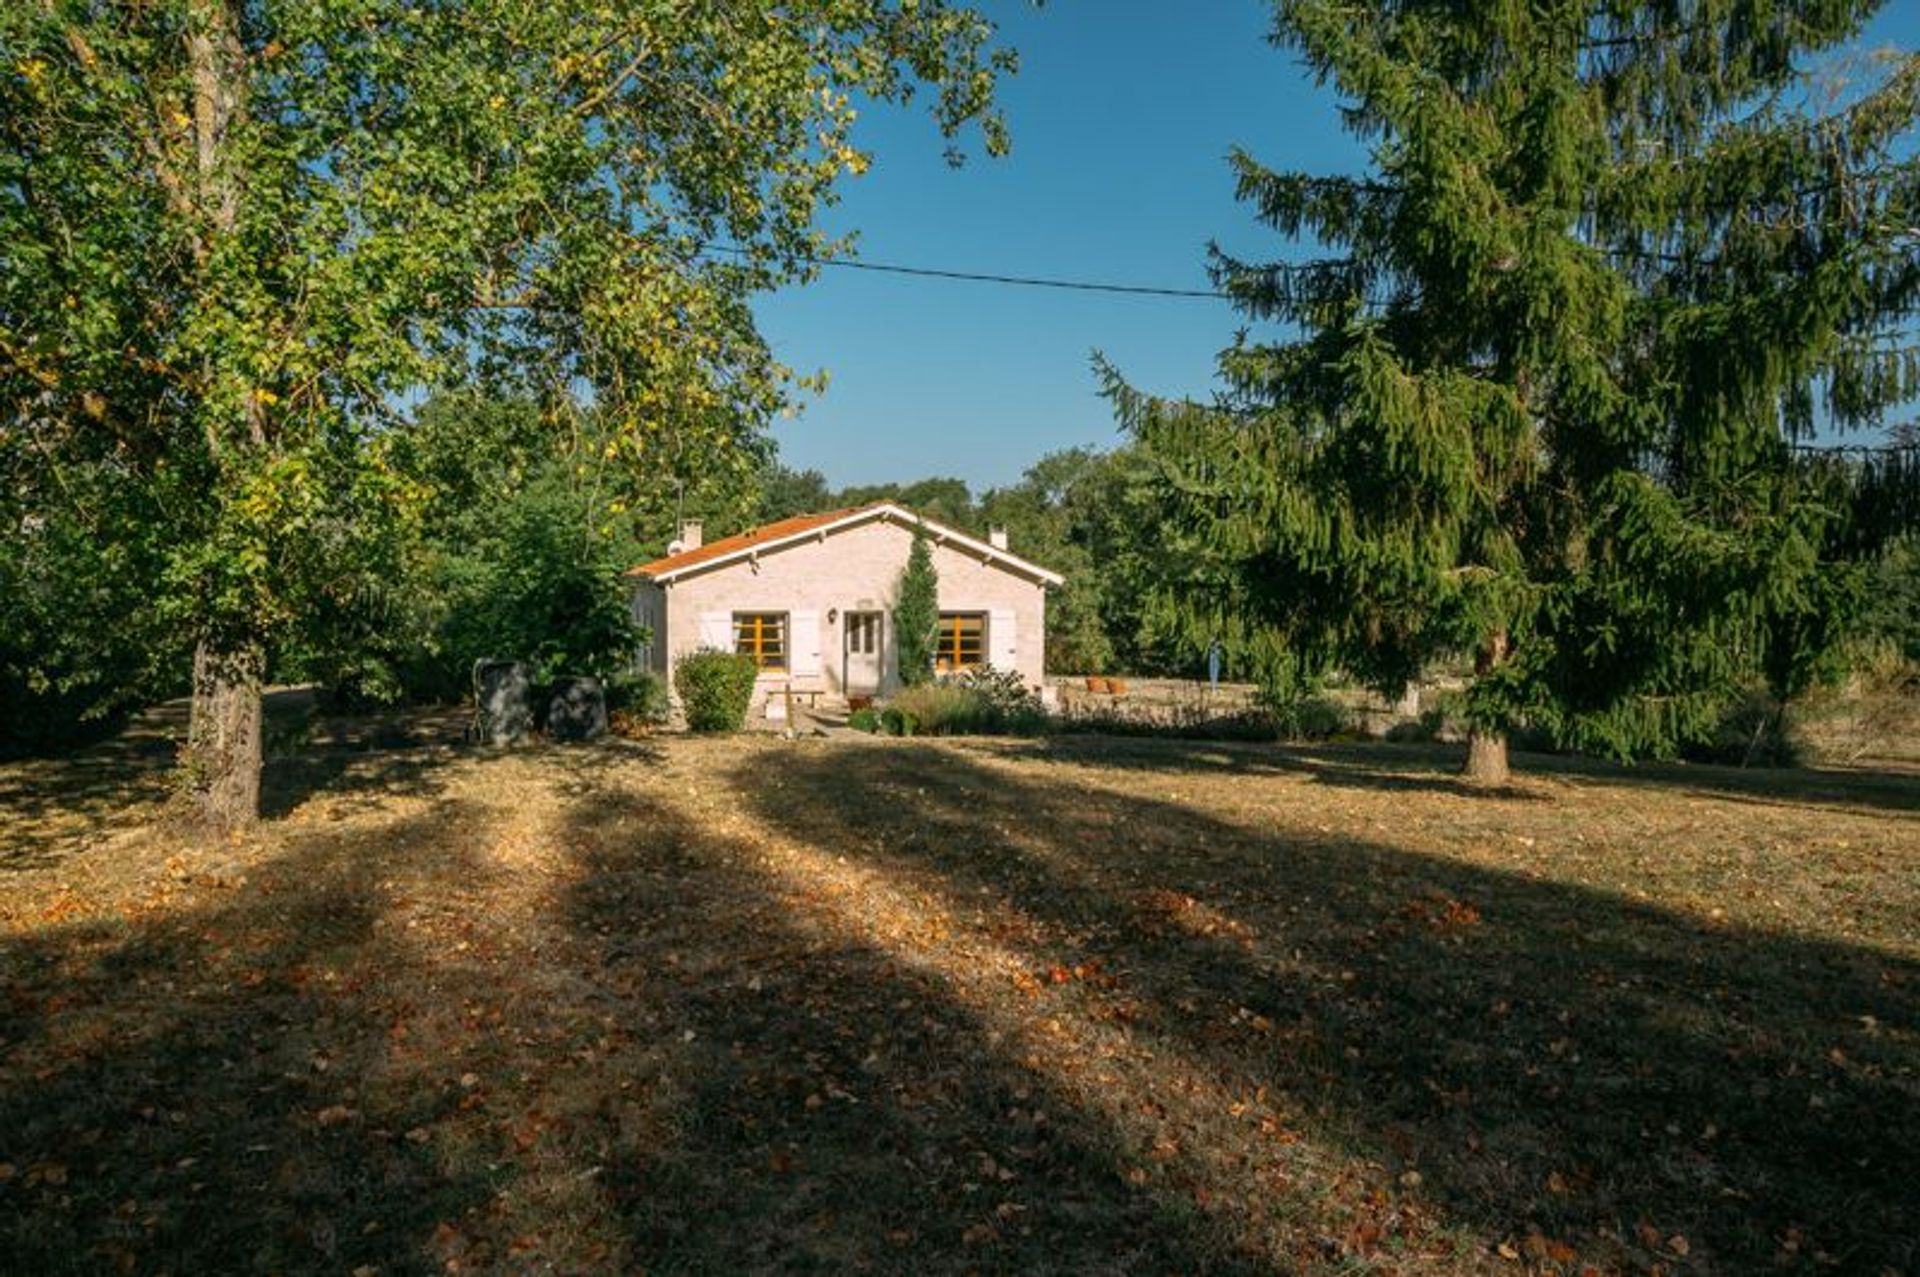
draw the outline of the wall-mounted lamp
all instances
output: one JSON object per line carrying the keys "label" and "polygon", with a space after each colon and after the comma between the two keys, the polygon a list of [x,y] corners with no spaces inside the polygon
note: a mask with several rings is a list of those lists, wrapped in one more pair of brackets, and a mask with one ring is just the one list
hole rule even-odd
{"label": "wall-mounted lamp", "polygon": [[830,624],[837,623],[838,617],[837,608],[830,608],[828,614],[827,618]]}

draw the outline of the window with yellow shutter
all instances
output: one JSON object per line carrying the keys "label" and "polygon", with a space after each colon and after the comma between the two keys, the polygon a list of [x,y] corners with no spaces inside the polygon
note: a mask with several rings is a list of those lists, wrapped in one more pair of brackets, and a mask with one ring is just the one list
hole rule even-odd
{"label": "window with yellow shutter", "polygon": [[733,613],[735,652],[753,657],[757,667],[763,670],[784,670],[788,668],[787,613],[740,613]]}
{"label": "window with yellow shutter", "polygon": [[975,667],[985,663],[985,615],[980,613],[941,613],[939,625],[939,639],[936,657],[936,668],[943,671],[956,671]]}

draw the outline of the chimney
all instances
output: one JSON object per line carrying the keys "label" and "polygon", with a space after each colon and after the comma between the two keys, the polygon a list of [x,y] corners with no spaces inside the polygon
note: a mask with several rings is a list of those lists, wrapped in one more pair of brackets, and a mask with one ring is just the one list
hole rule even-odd
{"label": "chimney", "polygon": [[1008,551],[1008,532],[1004,525],[995,524],[989,527],[988,537],[989,543],[995,550]]}
{"label": "chimney", "polygon": [[701,548],[703,543],[703,523],[699,520],[683,520],[680,525],[679,535],[677,541],[683,552]]}

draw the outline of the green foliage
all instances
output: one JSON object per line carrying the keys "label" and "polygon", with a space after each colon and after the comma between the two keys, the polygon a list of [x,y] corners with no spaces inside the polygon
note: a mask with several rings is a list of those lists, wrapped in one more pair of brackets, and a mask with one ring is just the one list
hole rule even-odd
{"label": "green foliage", "polygon": [[449,555],[441,566],[450,610],[441,627],[440,649],[457,671],[481,656],[512,657],[530,662],[537,683],[562,675],[606,675],[626,665],[642,636],[632,621],[629,599],[610,546],[586,524],[590,514],[566,488],[552,482],[535,484],[503,507],[484,508],[472,523],[472,537],[460,552]]}
{"label": "green foliage", "polygon": [[[0,518],[7,530],[0,537],[0,756],[42,752],[82,742],[114,730],[142,703],[180,691],[181,650],[155,621],[148,596],[155,559],[134,530],[103,528],[66,505],[48,505],[49,515],[8,511],[8,497],[0,494]],[[103,493],[102,512],[114,509],[111,496]]]}
{"label": "green foliage", "polygon": [[1048,455],[1031,467],[1018,485],[989,493],[982,501],[982,520],[1007,527],[1015,551],[1063,574],[1067,584],[1049,594],[1047,659],[1050,672],[1080,673],[1122,670],[1137,673],[1187,673],[1196,654],[1173,644],[1151,607],[1155,582],[1173,577],[1179,567],[1165,559],[1162,502],[1151,481],[1155,469],[1145,448],[1137,445],[1108,452],[1074,449]]}
{"label": "green foliage", "polygon": [[669,693],[665,681],[653,672],[625,670],[607,676],[605,684],[606,702],[609,714],[625,714],[644,724],[657,725],[668,721],[671,709]]}
{"label": "green foliage", "polygon": [[838,494],[834,505],[856,506],[885,501],[895,502],[924,516],[973,535],[983,535],[985,531],[968,485],[961,479],[949,477],[934,477],[903,484],[894,483],[849,487]]}
{"label": "green foliage", "polygon": [[907,562],[900,577],[892,619],[896,640],[899,678],[909,688],[926,683],[933,678],[939,624],[938,577],[933,562],[930,543],[922,528],[916,527]]}
{"label": "green foliage", "polygon": [[690,730],[698,732],[729,732],[741,730],[745,724],[757,676],[757,667],[750,656],[728,652],[704,650],[685,654],[675,664],[674,681]]}
{"label": "green foliage", "polygon": [[1890,545],[1874,566],[1869,587],[1869,600],[1865,629],[1868,635],[1892,645],[1909,661],[1920,662],[1920,537],[1908,536]]}
{"label": "green foliage", "polygon": [[820,513],[848,503],[837,499],[829,488],[824,475],[818,470],[794,471],[776,463],[770,465],[760,478],[758,502],[752,520],[756,524],[772,522],[804,514]]}
{"label": "green foliage", "polygon": [[1498,732],[1536,723],[1565,744],[1621,755],[1662,754],[1715,733],[1724,709],[1757,680],[1785,698],[1826,677],[1862,596],[1859,562],[1914,515],[1915,467],[1906,461],[1828,462],[1795,449],[1816,425],[1869,429],[1920,388],[1907,328],[1920,288],[1909,228],[1920,222],[1920,166],[1910,142],[1920,88],[1920,56],[1891,55],[1845,93],[1823,96],[1802,69],[1854,37],[1878,5],[1864,0],[1799,9],[1791,22],[1752,22],[1737,0],[1708,0],[1672,30],[1659,7],[1496,0],[1474,5],[1351,5],[1338,0],[1276,0],[1275,37],[1342,98],[1348,125],[1371,145],[1370,173],[1330,176],[1272,171],[1244,153],[1233,157],[1240,195],[1269,227],[1321,255],[1262,264],[1216,255],[1215,275],[1251,320],[1292,328],[1297,340],[1243,338],[1220,356],[1227,391],[1215,405],[1152,401],[1105,370],[1118,411],[1162,467],[1159,482],[1175,515],[1166,540],[1186,569],[1159,589],[1159,608],[1193,648],[1217,635],[1235,663],[1270,684],[1304,687],[1339,666],[1391,697],[1436,658],[1473,656],[1468,723]]}
{"label": "green foliage", "polygon": [[881,724],[888,735],[906,737],[914,735],[919,721],[916,715],[908,710],[897,705],[888,705],[881,710],[880,717]]}
{"label": "green foliage", "polygon": [[848,717],[848,725],[851,729],[867,733],[875,733],[882,729],[882,718],[880,713],[869,707],[853,711]]}
{"label": "green foliage", "polygon": [[889,702],[883,718],[896,713],[911,730],[896,734],[958,735],[1031,734],[1043,730],[1049,720],[1035,693],[1024,685],[1016,671],[996,671],[986,667],[953,677],[905,688]]}
{"label": "green foliage", "polygon": [[981,701],[993,723],[989,730],[1022,734],[1035,732],[1044,727],[1048,716],[1037,689],[1028,686],[1018,671],[997,669],[990,665],[983,665],[960,673],[948,681]]}
{"label": "green foliage", "polygon": [[561,445],[543,435],[532,403],[465,395],[432,400],[420,409],[414,428],[395,441],[387,463],[395,477],[420,493],[415,520],[383,556],[382,571],[365,570],[347,579],[313,620],[303,625],[276,653],[276,677],[319,681],[341,703],[464,699],[475,659],[503,656],[528,661],[538,684],[563,675],[609,675],[625,668],[642,636],[633,624],[621,570],[639,556],[633,540],[610,511],[602,474],[589,461],[605,440],[589,419]]}
{"label": "green foliage", "polygon": [[1320,694],[1293,694],[1269,692],[1261,697],[1261,708],[1269,715],[1274,732],[1282,738],[1292,740],[1325,740],[1354,729],[1354,720],[1347,708],[1333,698]]}
{"label": "green foliage", "polygon": [[[753,295],[805,277],[848,246],[815,229],[815,214],[869,158],[854,145],[855,104],[922,96],[945,138],[977,125],[989,153],[1006,148],[991,97],[1014,61],[979,12],[946,1],[802,0],[764,22],[715,6],[578,5],[550,0],[469,0],[465,3],[169,0],[133,6],[0,5],[0,431],[26,430],[57,469],[112,464],[111,500],[141,511],[134,539],[158,561],[143,580],[177,650],[198,646],[224,679],[270,648],[374,696],[395,690],[394,652],[379,650],[384,616],[415,624],[407,598],[377,596],[420,569],[416,531],[435,485],[407,478],[398,451],[420,423],[395,405],[459,386],[531,397],[542,436],[574,440],[589,428],[604,441],[572,460],[605,476],[595,514],[723,507],[767,462],[766,425],[795,384],[754,328]],[[221,758],[222,784],[238,802],[257,760]],[[534,583],[501,581],[522,607],[557,604]],[[40,517],[72,497],[52,483],[33,489]],[[715,240],[742,248],[724,259],[697,251]]]}

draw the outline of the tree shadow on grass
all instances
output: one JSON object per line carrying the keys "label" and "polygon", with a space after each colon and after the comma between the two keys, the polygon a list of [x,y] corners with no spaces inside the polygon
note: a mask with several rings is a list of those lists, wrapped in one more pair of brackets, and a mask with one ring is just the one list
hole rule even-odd
{"label": "tree shadow on grass", "polygon": [[617,991],[626,1026],[651,1045],[621,1068],[622,1081],[651,1096],[648,1136],[616,1150],[603,1181],[627,1224],[630,1262],[650,1272],[1020,1272],[1024,1273],[1273,1272],[1260,1256],[1248,1253],[1188,1196],[1129,1181],[1115,1135],[1097,1116],[1076,1110],[1045,1072],[1032,1069],[936,975],[834,923],[813,883],[769,872],[755,844],[689,823],[659,804],[613,787],[581,796],[568,813],[566,838],[583,871],[567,914],[602,956],[601,989]]}
{"label": "tree shadow on grass", "polygon": [[4,955],[8,1008],[0,1026],[0,1161],[0,1250],[19,1271],[380,1272],[1269,1272],[1188,1195],[1129,1178],[1111,1132],[1054,1088],[935,976],[839,927],[808,883],[771,871],[743,829],[636,792],[651,750],[570,750],[461,780],[448,797],[407,799],[402,816],[281,832],[285,846],[253,864],[243,886],[205,892],[190,909],[40,930]]}
{"label": "tree shadow on grass", "polygon": [[390,798],[431,798],[444,790],[442,771],[461,756],[461,751],[445,747],[419,746],[413,748],[367,751],[336,748],[309,749],[268,760],[262,771],[260,807],[262,819],[279,820],[309,801],[324,797],[334,800],[334,810],[339,813],[376,807]]}
{"label": "tree shadow on grass", "polygon": [[[354,848],[298,839],[243,890],[215,893],[205,907],[150,924],[75,922],[12,943],[1,958],[8,998],[0,1024],[0,1154],[10,1166],[0,1190],[0,1247],[12,1271],[37,1273],[346,1271],[373,1262],[384,1272],[437,1271],[422,1240],[436,1223],[484,1201],[492,1190],[483,1174],[448,1172],[433,1150],[406,1137],[458,1100],[441,1087],[406,1082],[413,1067],[391,1033],[411,960],[403,939],[380,925],[395,899],[421,872],[403,849],[422,840],[457,848],[474,827],[475,812],[457,803],[390,825],[388,841]],[[441,863],[431,873],[461,872]]]}
{"label": "tree shadow on grass", "polygon": [[1007,757],[1172,772],[1299,775],[1333,787],[1450,794],[1495,800],[1537,798],[1523,787],[1530,777],[1560,777],[1599,785],[1688,793],[1710,798],[1788,805],[1814,804],[1846,808],[1868,814],[1878,811],[1920,811],[1920,776],[1882,772],[1800,768],[1742,768],[1720,765],[1652,762],[1630,765],[1571,755],[1514,753],[1515,787],[1491,790],[1467,783],[1458,776],[1465,747],[1441,744],[1384,742],[1283,745],[1188,741],[1068,734],[1005,743],[1000,749]]}
{"label": "tree shadow on grass", "polygon": [[[785,801],[744,773],[734,779],[769,824],[956,903],[991,899],[1020,924],[1034,969],[1072,972],[1098,960],[1121,978],[1111,996],[1071,981],[1050,996],[1060,1014],[1094,1014],[1102,998],[1131,1000],[1138,1029],[1244,1093],[1264,1095],[1314,1138],[1349,1148],[1355,1167],[1384,1167],[1384,1192],[1430,1201],[1489,1245],[1532,1238],[1534,1260],[1555,1261],[1562,1245],[1608,1268],[1688,1259],[1694,1269],[1732,1273],[1794,1268],[1910,1272],[1920,1231],[1920,1049],[1914,1031],[1920,963],[1865,948],[1725,927],[1597,891],[1299,830],[1249,831],[1180,804],[1083,791],[1045,772],[986,765],[960,751],[906,744],[855,768],[836,755],[795,755],[784,776]],[[1231,1141],[1242,1137],[1225,1125],[1188,1139]]]}
{"label": "tree shadow on grass", "polygon": [[169,793],[168,777],[176,756],[176,738],[185,734],[185,702],[173,702],[147,710],[113,736],[68,753],[0,761],[0,874],[51,866],[131,812],[156,807]]}
{"label": "tree shadow on grass", "polygon": [[[735,776],[645,748],[560,751],[466,776],[384,818],[278,831],[285,847],[235,888],[201,892],[193,908],[108,923],[55,923],[8,948],[0,1039],[0,1250],[19,1271],[474,1271],[1353,1272],[1377,1261],[1447,1271],[1509,1270],[1490,1248],[1536,1229],[1607,1271],[1673,1262],[1681,1235],[1694,1271],[1903,1269],[1913,1264],[1917,964],[1868,949],[1736,931],[1596,892],[1329,836],[1235,825],[1185,804],[1084,789],[1067,773],[932,746],[838,747],[744,746]],[[995,951],[1013,955],[1021,983],[968,981]]]}
{"label": "tree shadow on grass", "polygon": [[263,770],[261,808],[264,819],[281,819],[316,798],[328,800],[330,814],[340,818],[357,811],[376,810],[392,799],[431,798],[445,792],[447,769],[459,763],[510,757],[557,761],[563,775],[582,778],[636,761],[657,762],[661,754],[655,742],[607,737],[591,742],[556,744],[534,741],[511,747],[418,744],[399,747],[311,747],[270,760]]}

